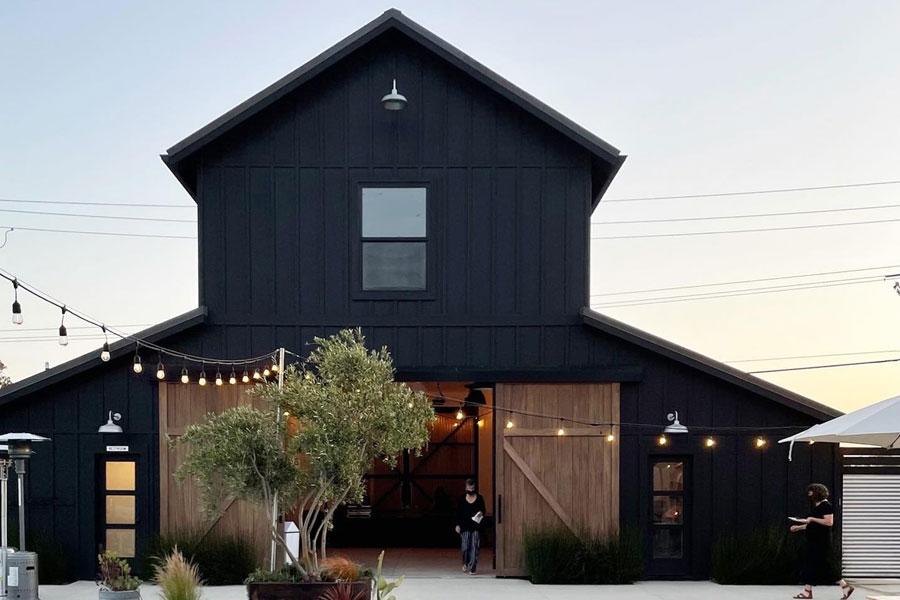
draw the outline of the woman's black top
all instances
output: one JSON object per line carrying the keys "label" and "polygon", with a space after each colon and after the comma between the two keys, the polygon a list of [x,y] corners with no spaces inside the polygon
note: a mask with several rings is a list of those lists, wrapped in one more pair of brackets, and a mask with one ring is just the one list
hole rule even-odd
{"label": "woman's black top", "polygon": [[[834,583],[840,577],[840,573],[836,569],[831,542],[831,528],[814,522],[809,522],[805,530],[807,539],[805,559],[802,564],[802,570],[803,584],[817,584]],[[809,516],[822,519],[825,515],[834,513],[831,503],[826,500],[817,505],[813,505]]]}
{"label": "woman's black top", "polygon": [[480,511],[484,517],[486,510],[484,498],[479,494],[477,494],[474,502],[470,503],[467,500],[465,495],[460,499],[456,516],[458,525],[462,531],[481,531],[481,524],[471,520]]}
{"label": "woman's black top", "polygon": [[[830,546],[831,534],[831,528],[815,522],[809,522],[805,530],[808,542],[814,545],[819,545]],[[816,505],[813,505],[809,516],[821,519],[834,512],[832,506],[828,500],[825,500]]]}

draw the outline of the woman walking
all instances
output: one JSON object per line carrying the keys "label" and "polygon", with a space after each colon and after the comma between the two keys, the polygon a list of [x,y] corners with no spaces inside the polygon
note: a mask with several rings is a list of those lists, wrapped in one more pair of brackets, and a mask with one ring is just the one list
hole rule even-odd
{"label": "woman walking", "polygon": [[481,524],[484,518],[486,509],[484,498],[476,492],[476,485],[474,479],[468,478],[465,483],[465,495],[460,499],[457,511],[457,523],[455,530],[461,537],[462,563],[463,561],[462,571],[475,575],[476,574],[480,548],[480,540]]}
{"label": "woman walking", "polygon": [[[802,519],[794,519],[798,524],[790,526],[790,532],[806,531],[806,553],[802,568],[804,588],[802,592],[794,596],[795,599],[813,599],[812,585],[817,584],[834,582],[833,575],[831,532],[834,525],[833,507],[829,501],[829,490],[824,484],[815,483],[808,486],[807,495],[811,505],[810,516]],[[836,581],[842,591],[842,599],[845,600],[850,597],[854,590],[843,578]]]}

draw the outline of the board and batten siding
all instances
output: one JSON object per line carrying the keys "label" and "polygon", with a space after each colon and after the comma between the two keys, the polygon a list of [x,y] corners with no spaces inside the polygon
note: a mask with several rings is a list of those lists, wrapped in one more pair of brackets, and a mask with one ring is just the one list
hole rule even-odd
{"label": "board and batten siding", "polygon": [[238,406],[251,405],[261,409],[265,403],[252,401],[246,392],[253,386],[240,384],[225,386],[165,383],[159,385],[159,485],[160,531],[162,535],[193,533],[233,536],[250,543],[255,550],[258,564],[263,564],[269,550],[268,527],[264,510],[241,500],[227,501],[214,515],[205,514],[197,485],[189,478],[179,482],[174,474],[186,455],[187,447],[178,441],[188,426],[205,422],[209,414],[216,414]]}
{"label": "board and batten siding", "polygon": [[[499,576],[525,576],[524,541],[528,533],[548,528],[565,528],[577,535],[586,533],[603,537],[619,530],[619,444],[605,441],[610,428],[590,427],[569,422],[564,423],[565,435],[557,435],[561,423],[534,415],[551,414],[586,422],[619,422],[619,384],[497,384],[495,391],[495,413],[497,417],[495,452],[495,475],[496,571]],[[511,429],[504,426],[508,418],[515,424]],[[503,409],[522,411],[529,414],[511,413]]]}
{"label": "board and batten siding", "polygon": [[[395,31],[377,40],[203,149],[199,158],[198,197],[200,232],[201,303],[208,306],[211,323],[251,325],[354,323],[371,319],[408,323],[559,323],[564,315],[575,315],[586,302],[588,225],[591,197],[590,159],[586,151]],[[430,252],[434,253],[436,291],[432,299],[376,300],[354,298],[352,269],[359,186],[366,182],[424,183],[428,188]],[[394,77],[410,104],[398,113],[384,110],[379,102]]]}

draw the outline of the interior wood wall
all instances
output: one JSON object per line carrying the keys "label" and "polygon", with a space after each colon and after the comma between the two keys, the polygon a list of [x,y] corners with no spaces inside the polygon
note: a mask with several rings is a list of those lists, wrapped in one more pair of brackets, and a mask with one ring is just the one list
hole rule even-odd
{"label": "interior wood wall", "polygon": [[[497,384],[495,394],[496,428],[497,574],[501,576],[525,575],[523,545],[526,532],[549,527],[565,527],[577,534],[584,532],[601,535],[617,532],[619,524],[619,442],[606,442],[607,428],[594,428],[563,421],[564,435],[557,435],[561,422],[551,419],[504,412],[503,407],[532,413],[558,415],[588,422],[619,422],[619,384]],[[515,425],[511,428],[504,427],[508,417]]]}
{"label": "interior wood wall", "polygon": [[254,544],[260,566],[265,563],[269,547],[265,512],[242,501],[235,501],[224,507],[221,516],[211,518],[203,514],[200,493],[192,480],[178,481],[174,475],[185,454],[185,446],[176,442],[188,426],[204,422],[209,413],[220,413],[235,406],[253,404],[246,392],[251,386],[240,385],[206,386],[172,383],[159,385],[160,518],[160,531],[163,535],[189,531],[198,531],[237,536]]}

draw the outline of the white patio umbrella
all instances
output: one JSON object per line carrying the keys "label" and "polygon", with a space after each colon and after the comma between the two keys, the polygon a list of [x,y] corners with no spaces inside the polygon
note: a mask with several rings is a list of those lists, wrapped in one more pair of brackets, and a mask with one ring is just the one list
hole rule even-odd
{"label": "white patio umbrella", "polygon": [[802,441],[840,443],[851,443],[888,448],[900,448],[900,395],[879,402],[817,425],[795,435],[782,439],[778,443],[790,443],[792,449],[794,442]]}

